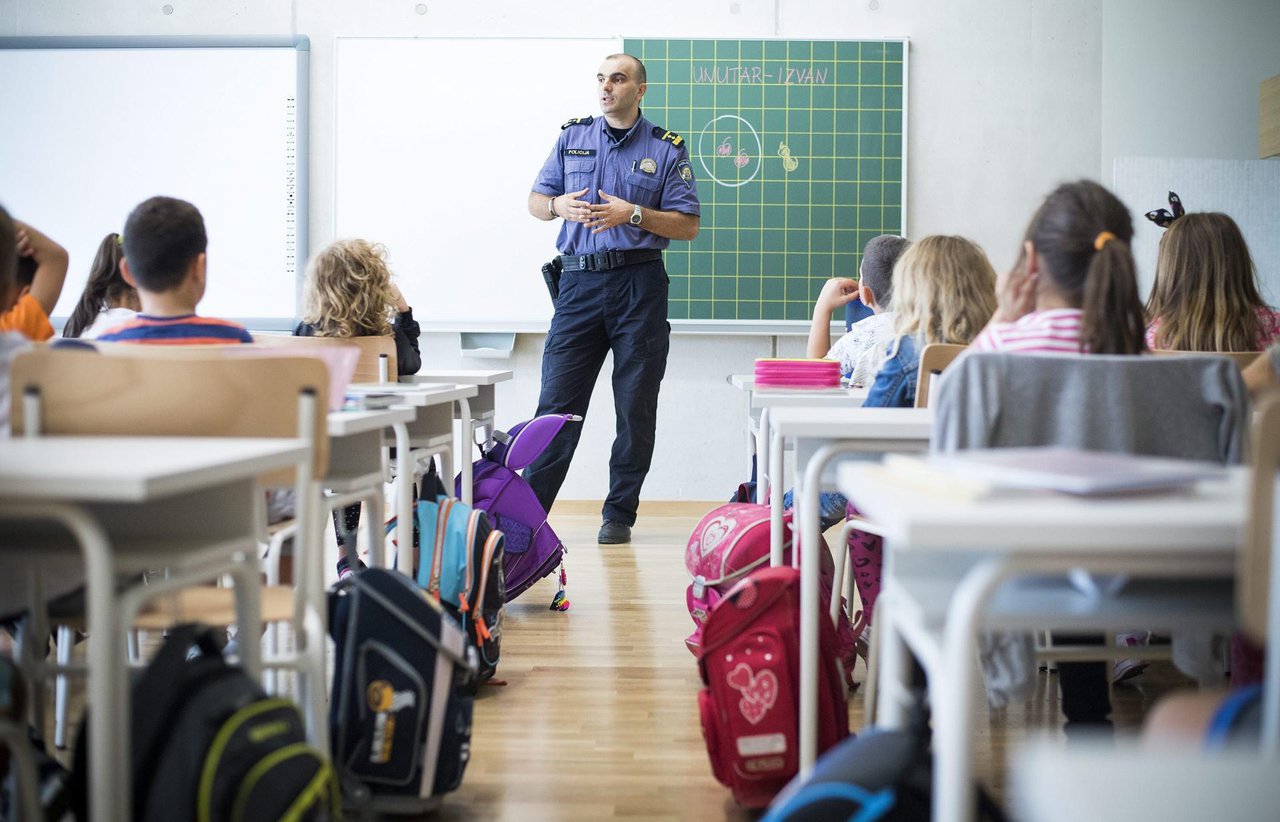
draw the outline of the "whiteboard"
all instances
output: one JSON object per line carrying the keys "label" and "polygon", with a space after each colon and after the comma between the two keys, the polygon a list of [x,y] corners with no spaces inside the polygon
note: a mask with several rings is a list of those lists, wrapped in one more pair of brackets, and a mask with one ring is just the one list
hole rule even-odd
{"label": "whiteboard", "polygon": [[467,330],[546,330],[553,310],[539,268],[556,254],[555,241],[561,221],[538,221],[526,211],[534,178],[552,149],[562,124],[570,118],[598,114],[594,75],[606,55],[621,51],[622,39],[563,39],[338,38],[336,53],[336,125],[334,183],[335,237],[361,237],[387,246],[391,269],[424,328]]}
{"label": "whiteboard", "polygon": [[300,249],[306,250],[306,150],[308,41],[304,39],[132,38],[0,38],[0,110],[8,112],[0,136],[0,201],[16,218],[32,224],[68,249],[71,267],[54,318],[68,316],[81,294],[97,246],[105,234],[121,230],[131,208],[149,197],[163,194],[191,201],[202,211],[209,239],[207,293],[199,308],[202,314],[236,319],[254,328],[289,328],[297,306]]}
{"label": "whiteboard", "polygon": [[1218,211],[1228,214],[1240,227],[1253,258],[1264,299],[1274,307],[1280,299],[1280,231],[1275,230],[1280,212],[1280,162],[1273,160],[1240,160],[1125,157],[1114,160],[1114,191],[1132,213],[1135,230],[1133,249],[1138,264],[1140,293],[1145,298],[1153,285],[1159,242],[1164,230],[1143,217],[1146,212],[1162,207],[1168,209],[1168,192],[1172,190],[1178,194],[1188,212]]}

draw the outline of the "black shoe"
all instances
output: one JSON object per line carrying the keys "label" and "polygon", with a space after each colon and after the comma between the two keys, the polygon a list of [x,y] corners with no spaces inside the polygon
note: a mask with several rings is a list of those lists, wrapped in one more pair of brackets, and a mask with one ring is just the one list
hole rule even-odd
{"label": "black shoe", "polygon": [[623,523],[611,520],[604,520],[598,535],[598,544],[627,544],[631,542],[631,527]]}

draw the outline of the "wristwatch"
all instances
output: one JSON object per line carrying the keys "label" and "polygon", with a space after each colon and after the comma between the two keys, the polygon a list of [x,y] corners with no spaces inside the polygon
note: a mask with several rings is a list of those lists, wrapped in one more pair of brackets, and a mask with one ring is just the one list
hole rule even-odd
{"label": "wristwatch", "polygon": [[632,225],[639,226],[642,220],[642,213],[641,206],[636,203],[633,207],[633,211],[629,220]]}

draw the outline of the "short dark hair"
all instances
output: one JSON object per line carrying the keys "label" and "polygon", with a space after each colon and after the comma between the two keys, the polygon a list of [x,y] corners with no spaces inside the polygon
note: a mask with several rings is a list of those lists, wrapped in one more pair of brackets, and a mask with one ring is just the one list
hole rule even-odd
{"label": "short dark hair", "polygon": [[625,52],[608,55],[605,59],[629,58],[635,65],[635,70],[636,74],[635,78],[637,82],[642,84],[647,83],[647,71],[642,61],[638,58]]}
{"label": "short dark hair", "polygon": [[889,310],[891,306],[893,286],[892,277],[894,267],[898,259],[911,243],[904,237],[893,235],[879,235],[868,241],[863,252],[863,260],[860,272],[860,282],[870,288],[877,304],[883,310]]}
{"label": "short dark hair", "polygon": [[207,250],[207,236],[203,219],[198,209],[190,203],[176,198],[157,196],[144,201],[131,212],[125,224],[124,237],[124,255],[133,278],[140,288],[153,292],[169,292],[181,284],[192,261]]}

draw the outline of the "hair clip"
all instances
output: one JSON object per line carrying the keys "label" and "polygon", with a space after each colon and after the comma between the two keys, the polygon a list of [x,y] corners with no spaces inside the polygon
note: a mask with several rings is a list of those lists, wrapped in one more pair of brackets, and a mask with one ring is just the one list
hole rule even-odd
{"label": "hair clip", "polygon": [[1179,196],[1173,191],[1168,192],[1168,201],[1172,211],[1162,208],[1147,212],[1144,216],[1162,228],[1166,229],[1177,219],[1184,215],[1185,211]]}

